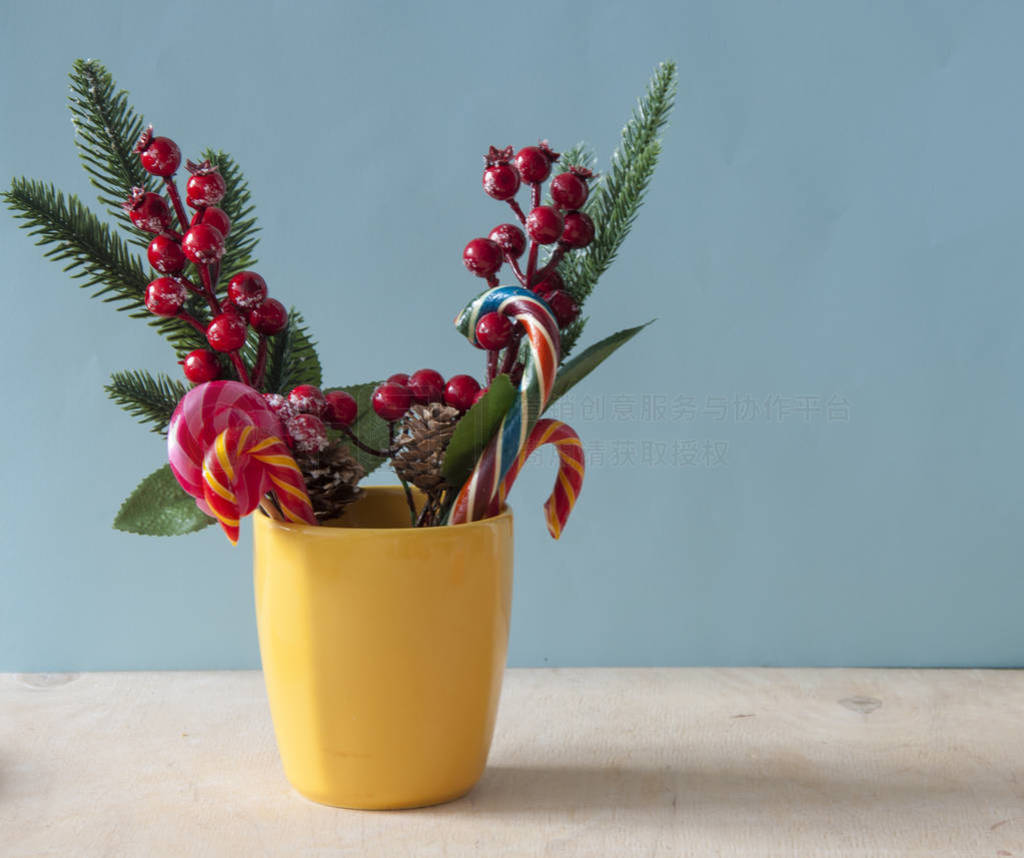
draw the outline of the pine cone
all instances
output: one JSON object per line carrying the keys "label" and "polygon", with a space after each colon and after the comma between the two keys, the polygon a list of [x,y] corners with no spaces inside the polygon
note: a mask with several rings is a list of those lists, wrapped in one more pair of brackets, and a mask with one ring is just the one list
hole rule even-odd
{"label": "pine cone", "polygon": [[295,458],[303,474],[307,491],[313,506],[314,514],[319,522],[339,517],[347,504],[357,499],[363,493],[357,484],[366,474],[361,464],[350,454],[347,446],[336,440],[321,452],[297,453]]}
{"label": "pine cone", "polygon": [[393,445],[398,450],[393,457],[392,463],[398,476],[429,494],[446,484],[441,471],[445,452],[461,413],[456,409],[438,402],[425,405],[413,404],[401,419]]}

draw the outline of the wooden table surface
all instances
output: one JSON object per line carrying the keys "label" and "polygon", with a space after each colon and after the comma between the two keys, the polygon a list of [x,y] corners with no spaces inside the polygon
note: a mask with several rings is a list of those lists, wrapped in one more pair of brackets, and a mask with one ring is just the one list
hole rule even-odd
{"label": "wooden table surface", "polygon": [[0,674],[0,856],[174,856],[388,856],[595,856],[1010,856],[1024,855],[1024,672],[840,669],[546,669],[508,671],[488,771],[470,795],[444,806],[399,812],[359,812],[319,807],[290,790],[280,767],[259,672],[34,674]]}

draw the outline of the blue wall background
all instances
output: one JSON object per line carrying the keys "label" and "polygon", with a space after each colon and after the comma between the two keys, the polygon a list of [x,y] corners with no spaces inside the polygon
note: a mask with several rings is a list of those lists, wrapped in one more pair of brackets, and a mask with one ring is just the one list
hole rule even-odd
{"label": "blue wall background", "polygon": [[[446,373],[478,369],[479,358],[450,327],[451,316],[478,287],[458,261],[463,244],[507,216],[479,191],[480,156],[488,144],[591,141],[605,163],[656,61],[676,58],[682,85],[660,168],[634,234],[589,304],[588,340],[657,315],[659,322],[584,383],[561,411],[586,438],[591,457],[585,492],[561,544],[547,537],[539,510],[554,473],[531,466],[517,488],[517,576],[510,660],[513,665],[663,665],[710,664],[1017,665],[1024,664],[1022,460],[1024,125],[1020,99],[1024,6],[1013,3],[786,2],[519,3],[505,11],[470,3],[66,3],[0,3],[0,174],[43,177],[93,200],[75,152],[65,102],[67,70],[78,55],[102,58],[143,114],[191,154],[210,144],[233,152],[248,173],[264,229],[259,266],[274,290],[313,319],[329,383],[349,383],[429,364]],[[162,444],[104,398],[101,388],[111,371],[129,367],[174,370],[167,348],[144,326],[87,299],[5,216],[0,219],[6,353],[0,670],[251,667],[257,664],[246,536],[235,550],[213,529],[188,539],[152,540],[113,532],[110,522],[127,490],[162,461]]]}

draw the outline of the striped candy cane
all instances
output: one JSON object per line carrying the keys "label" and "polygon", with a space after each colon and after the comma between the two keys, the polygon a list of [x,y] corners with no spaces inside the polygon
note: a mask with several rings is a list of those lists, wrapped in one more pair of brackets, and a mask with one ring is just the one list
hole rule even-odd
{"label": "striped candy cane", "polygon": [[202,472],[205,502],[220,523],[233,544],[238,541],[240,519],[254,510],[266,492],[273,490],[287,520],[298,523],[317,524],[301,473],[285,443],[278,437],[266,434],[253,425],[227,428],[218,435],[204,457]]}
{"label": "striped candy cane", "polygon": [[577,434],[566,424],[550,418],[537,421],[525,445],[516,458],[501,484],[494,514],[501,508],[519,472],[531,454],[539,447],[545,444],[555,444],[560,461],[554,489],[544,505],[548,528],[553,538],[558,539],[581,491],[585,469],[585,459],[582,444]]}
{"label": "striped candy cane", "polygon": [[502,313],[521,325],[526,335],[527,351],[518,397],[502,421],[495,435],[488,444],[456,499],[449,516],[449,523],[454,524],[483,519],[498,508],[501,483],[526,444],[531,431],[550,398],[560,359],[560,337],[557,324],[547,304],[530,291],[521,287],[499,286],[480,295],[465,308],[456,319],[456,327],[476,345],[476,324],[480,317],[491,312]]}

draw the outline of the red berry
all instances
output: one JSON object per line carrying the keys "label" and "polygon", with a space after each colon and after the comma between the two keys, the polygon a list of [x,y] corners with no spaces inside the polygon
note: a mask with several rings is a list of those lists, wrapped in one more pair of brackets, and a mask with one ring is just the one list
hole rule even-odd
{"label": "red berry", "polygon": [[506,223],[495,227],[490,233],[488,238],[499,246],[504,253],[516,258],[520,257],[526,249],[526,237],[522,230],[514,224]]}
{"label": "red berry", "polygon": [[235,313],[229,312],[220,314],[211,321],[206,330],[207,340],[213,349],[223,352],[230,352],[239,349],[244,343],[246,339],[247,325],[245,320]]}
{"label": "red berry", "polygon": [[213,206],[209,206],[202,210],[194,213],[189,226],[195,226],[196,224],[201,223],[217,228],[225,238],[229,235],[231,226],[231,221],[227,214],[220,208]]}
{"label": "red berry", "polygon": [[312,414],[321,418],[327,409],[327,401],[320,389],[312,385],[300,385],[292,389],[288,396],[289,404],[295,412],[300,413]]}
{"label": "red berry", "polygon": [[531,183],[539,183],[545,181],[550,173],[551,167],[551,158],[539,147],[529,146],[520,150],[515,156],[514,163],[523,181]]}
{"label": "red berry", "polygon": [[551,270],[540,282],[536,283],[530,288],[539,295],[546,292],[551,292],[563,289],[565,285],[562,277],[557,270]]}
{"label": "red berry", "polygon": [[589,189],[585,180],[571,172],[564,172],[554,177],[550,183],[549,190],[553,201],[563,209],[572,210],[580,209],[586,201],[589,194]]}
{"label": "red berry", "polygon": [[208,265],[216,262],[222,257],[224,250],[224,242],[223,235],[215,227],[204,224],[198,224],[190,228],[185,234],[182,241],[182,248],[187,258],[194,263],[200,265]]}
{"label": "red berry", "polygon": [[283,421],[295,416],[295,413],[288,402],[287,398],[277,393],[265,393],[263,396],[269,408]]}
{"label": "red berry", "polygon": [[169,274],[177,274],[183,270],[187,262],[185,255],[179,243],[168,235],[157,235],[150,243],[147,254],[151,266],[160,273]]}
{"label": "red berry", "polygon": [[489,391],[489,387],[485,388],[482,388],[478,391],[473,400],[473,405],[480,401]]}
{"label": "red berry", "polygon": [[503,260],[501,249],[497,243],[489,239],[481,238],[475,238],[466,245],[463,254],[463,262],[468,270],[480,277],[490,277],[501,267]]}
{"label": "red berry", "polygon": [[402,417],[408,409],[412,402],[412,392],[407,386],[394,382],[385,382],[376,389],[372,396],[372,406],[375,412],[384,420],[392,422]]}
{"label": "red berry", "polygon": [[548,304],[555,318],[559,328],[563,328],[577,319],[580,314],[580,309],[568,292],[559,290],[545,293],[539,296]]}
{"label": "red berry", "polygon": [[477,323],[476,330],[476,341],[483,348],[489,350],[499,350],[508,345],[512,338],[513,325],[507,316],[497,312],[490,312],[482,316]]}
{"label": "red berry", "polygon": [[506,200],[512,198],[520,188],[520,178],[515,168],[508,164],[497,164],[488,167],[483,171],[482,184],[486,194],[497,200]]}
{"label": "red berry", "polygon": [[208,160],[198,164],[189,161],[185,164],[192,175],[187,181],[186,190],[189,205],[196,207],[217,205],[226,193],[226,183],[215,165],[211,165]]}
{"label": "red berry", "polygon": [[236,306],[244,310],[251,310],[265,300],[267,296],[267,287],[264,279],[254,271],[243,271],[236,274],[230,279],[228,287],[228,299]]}
{"label": "red berry", "polygon": [[476,379],[468,375],[457,375],[449,379],[444,392],[444,399],[445,403],[462,411],[466,411],[472,406],[474,399],[481,387]]}
{"label": "red berry", "polygon": [[336,428],[350,425],[356,418],[358,411],[358,404],[352,396],[343,390],[335,390],[325,394],[327,409],[325,418],[330,425]]}
{"label": "red berry", "polygon": [[180,280],[169,277],[162,277],[154,280],[147,285],[144,299],[146,307],[154,314],[162,316],[174,316],[179,312],[183,305],[187,296],[187,289]]}
{"label": "red berry", "polygon": [[133,188],[130,198],[121,206],[127,211],[132,222],[136,227],[144,231],[154,233],[161,233],[169,227],[172,221],[172,216],[167,203],[159,194],[147,192],[140,188]]}
{"label": "red berry", "polygon": [[288,320],[288,315],[283,305],[275,299],[268,298],[251,310],[249,321],[257,332],[263,334],[272,335],[280,332],[286,327]]}
{"label": "red berry", "polygon": [[570,212],[565,216],[564,227],[561,237],[561,241],[570,248],[582,248],[590,244],[594,236],[595,229],[594,224],[590,216],[582,212]]}
{"label": "red berry", "polygon": [[197,384],[215,380],[219,377],[220,373],[219,361],[214,353],[204,349],[198,349],[189,353],[182,362],[184,373],[188,380]]}
{"label": "red berry", "polygon": [[395,373],[387,378],[387,382],[394,382],[405,386],[409,386],[410,376],[405,373]]}
{"label": "red berry", "polygon": [[526,228],[530,238],[541,244],[550,244],[558,240],[562,235],[564,223],[562,216],[556,208],[549,206],[538,206],[532,210],[527,217]]}
{"label": "red berry", "polygon": [[[163,177],[170,177],[176,172],[181,162],[181,156],[180,149],[174,141],[166,137],[151,137],[147,145],[141,150],[137,148],[143,168],[151,174]],[[144,142],[140,139],[140,145]]]}
{"label": "red berry", "polygon": [[425,404],[442,401],[445,383],[443,376],[434,370],[430,369],[419,369],[410,376],[408,385],[413,395],[414,401],[420,404]]}
{"label": "red berry", "polygon": [[298,414],[284,421],[287,431],[291,438],[293,447],[299,452],[318,452],[324,450],[329,444],[326,428],[320,418],[310,414]]}

